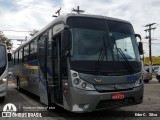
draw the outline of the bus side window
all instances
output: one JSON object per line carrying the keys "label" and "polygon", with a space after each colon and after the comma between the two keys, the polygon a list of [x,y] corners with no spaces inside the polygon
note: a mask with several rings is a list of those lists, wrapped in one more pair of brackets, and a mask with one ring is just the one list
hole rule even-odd
{"label": "bus side window", "polygon": [[48,43],[47,56],[48,58],[52,58],[52,29],[49,30],[48,39]]}
{"label": "bus side window", "polygon": [[33,40],[30,44],[30,60],[33,60],[34,59],[33,56],[34,45],[34,41]]}
{"label": "bus side window", "polygon": [[37,59],[37,39],[35,39],[34,42],[34,54],[33,55],[34,59]]}
{"label": "bus side window", "polygon": [[14,59],[13,61],[15,66],[15,53],[13,55],[13,59]]}
{"label": "bus side window", "polygon": [[30,43],[30,60],[34,60],[37,59],[37,39],[36,39]]}
{"label": "bus side window", "polygon": [[15,65],[18,64],[18,51],[16,51],[15,54],[14,58],[15,56],[14,60],[14,63]]}
{"label": "bus side window", "polygon": [[17,64],[19,64],[19,51],[17,51]]}
{"label": "bus side window", "polygon": [[23,49],[20,49],[19,52],[19,63],[22,63],[22,54],[23,50],[22,52]]}
{"label": "bus side window", "polygon": [[29,59],[29,45],[28,45],[24,47],[24,62],[27,62]]}
{"label": "bus side window", "polygon": [[24,46],[22,49],[22,64],[24,61]]}

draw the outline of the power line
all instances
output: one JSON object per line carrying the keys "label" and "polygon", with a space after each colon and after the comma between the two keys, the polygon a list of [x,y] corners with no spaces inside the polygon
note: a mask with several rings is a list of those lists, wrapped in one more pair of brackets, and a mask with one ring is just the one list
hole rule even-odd
{"label": "power line", "polygon": [[33,32],[31,31],[27,31],[15,30],[0,30],[1,31],[3,32],[6,31],[19,32]]}

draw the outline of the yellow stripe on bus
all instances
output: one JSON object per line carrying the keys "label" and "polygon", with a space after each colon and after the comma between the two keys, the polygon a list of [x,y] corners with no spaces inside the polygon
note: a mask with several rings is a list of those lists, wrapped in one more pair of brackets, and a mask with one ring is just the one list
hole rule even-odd
{"label": "yellow stripe on bus", "polygon": [[24,64],[24,67],[27,69],[32,69],[37,70],[38,68],[38,66],[31,66],[27,64]]}

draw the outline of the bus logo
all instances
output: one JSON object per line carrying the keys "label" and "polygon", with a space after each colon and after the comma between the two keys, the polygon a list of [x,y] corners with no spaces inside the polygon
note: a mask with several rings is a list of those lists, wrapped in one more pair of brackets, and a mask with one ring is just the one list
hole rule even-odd
{"label": "bus logo", "polygon": [[95,77],[97,78],[94,78],[92,79],[98,83],[102,82],[102,79]]}
{"label": "bus logo", "polygon": [[134,81],[138,80],[138,77],[136,76],[127,76],[127,80],[130,81]]}
{"label": "bus logo", "polygon": [[11,115],[12,113],[17,111],[17,109],[15,105],[11,103],[6,104],[3,108],[2,117],[11,117]]}

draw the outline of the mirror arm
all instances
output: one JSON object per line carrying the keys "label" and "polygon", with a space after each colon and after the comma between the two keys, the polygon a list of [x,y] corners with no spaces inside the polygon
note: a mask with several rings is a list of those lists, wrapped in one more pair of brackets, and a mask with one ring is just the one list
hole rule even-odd
{"label": "mirror arm", "polygon": [[142,40],[141,37],[141,35],[139,34],[135,34],[135,37],[139,37],[140,41]]}

